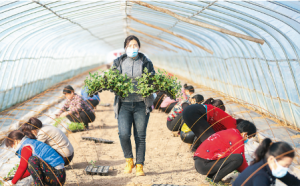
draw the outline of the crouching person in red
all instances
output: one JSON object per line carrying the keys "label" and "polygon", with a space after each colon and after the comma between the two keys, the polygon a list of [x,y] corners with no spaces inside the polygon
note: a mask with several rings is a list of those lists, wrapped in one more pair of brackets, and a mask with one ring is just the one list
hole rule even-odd
{"label": "crouching person in red", "polygon": [[249,166],[245,158],[244,151],[244,143],[246,143],[248,139],[248,136],[253,137],[256,133],[256,126],[252,123],[245,120],[238,124],[237,129],[229,129],[220,131],[212,135],[208,138],[199,146],[194,155],[195,165],[197,172],[203,175],[207,175],[213,182],[217,183],[221,181],[225,176],[235,170],[241,172]]}
{"label": "crouching person in red", "polygon": [[14,149],[20,159],[20,164],[16,173],[14,177],[11,182],[12,185],[16,184],[19,180],[31,175],[33,178],[35,186],[49,185],[50,186],[60,186],[64,185],[66,177],[64,166],[64,161],[62,157],[52,148],[48,145],[42,142],[32,139],[27,138],[24,133],[18,130],[16,130],[11,132],[5,142],[6,146]]}

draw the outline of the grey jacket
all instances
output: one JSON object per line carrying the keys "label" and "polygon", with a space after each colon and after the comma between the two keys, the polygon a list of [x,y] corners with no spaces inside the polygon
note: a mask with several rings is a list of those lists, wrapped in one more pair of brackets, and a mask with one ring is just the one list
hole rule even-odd
{"label": "grey jacket", "polygon": [[[138,59],[142,61],[142,69],[135,68],[134,70],[142,70],[142,72],[133,72],[133,74],[142,74],[145,67],[146,68],[147,68],[149,73],[152,75],[156,74],[152,63],[144,54],[140,53],[138,55]],[[125,54],[114,60],[113,64],[112,69],[116,69],[120,71],[120,73],[123,73],[122,68],[122,63],[127,59],[127,55]],[[146,114],[152,111],[151,107],[153,104],[154,98],[152,94],[148,97],[143,99],[146,106]],[[114,105],[115,118],[118,119],[119,112],[121,100],[119,97],[120,96],[115,96]]]}

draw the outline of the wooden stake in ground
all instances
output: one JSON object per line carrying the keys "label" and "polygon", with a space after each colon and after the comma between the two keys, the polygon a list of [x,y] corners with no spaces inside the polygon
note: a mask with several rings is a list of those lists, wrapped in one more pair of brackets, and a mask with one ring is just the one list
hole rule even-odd
{"label": "wooden stake in ground", "polygon": [[169,30],[153,25],[140,20],[133,17],[129,15],[127,16],[130,20],[131,19],[137,22],[153,28],[163,31],[175,36],[188,42],[194,45],[211,54],[213,54],[213,51],[210,50],[200,45],[195,42],[184,37]]}
{"label": "wooden stake in ground", "polygon": [[256,43],[260,43],[262,45],[264,44],[264,40],[255,38],[253,37],[242,34],[225,29],[215,26],[205,23],[193,20],[179,15],[169,10],[155,6],[152,5],[141,1],[138,1],[130,0],[135,3],[160,12],[165,13],[178,19],[179,20],[202,27],[217,31],[222,33],[230,35],[243,39],[251,41]]}
{"label": "wooden stake in ground", "polygon": [[171,45],[182,50],[189,51],[187,52],[192,52],[191,50],[187,49],[184,48],[169,42],[165,40],[160,38],[146,33],[138,30],[131,27],[126,27],[131,30],[142,34],[147,36],[161,41]]}

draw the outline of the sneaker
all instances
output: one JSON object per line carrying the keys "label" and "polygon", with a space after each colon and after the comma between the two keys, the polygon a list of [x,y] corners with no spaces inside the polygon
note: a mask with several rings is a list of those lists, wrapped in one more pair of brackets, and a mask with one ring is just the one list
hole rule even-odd
{"label": "sneaker", "polygon": [[131,173],[133,168],[134,168],[133,158],[126,158],[126,165],[124,171],[125,174],[127,174]]}
{"label": "sneaker", "polygon": [[143,170],[143,165],[141,164],[136,164],[136,176],[145,176],[145,174]]}

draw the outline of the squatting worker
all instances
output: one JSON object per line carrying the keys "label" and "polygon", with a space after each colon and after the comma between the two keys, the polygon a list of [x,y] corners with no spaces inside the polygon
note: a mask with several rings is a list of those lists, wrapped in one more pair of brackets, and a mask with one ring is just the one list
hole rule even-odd
{"label": "squatting worker", "polygon": [[[126,159],[126,164],[125,168],[124,173],[131,173],[134,166],[132,148],[130,137],[131,135],[131,129],[133,125],[134,136],[136,145],[136,176],[144,176],[143,166],[144,164],[146,146],[145,148],[146,135],[146,131],[151,109],[154,99],[153,94],[146,98],[144,98],[140,95],[135,93],[131,93],[127,98],[122,99],[117,96],[116,95],[114,104],[115,108],[115,116],[118,121],[119,137],[121,145],[124,155]],[[123,75],[127,74],[128,77],[132,79],[136,89],[137,82],[136,78],[141,77],[146,67],[151,75],[154,75],[155,73],[152,62],[143,54],[139,52],[140,47],[141,47],[139,39],[135,36],[131,35],[125,39],[124,46],[126,53],[114,60],[113,64],[112,69],[118,69]]]}

